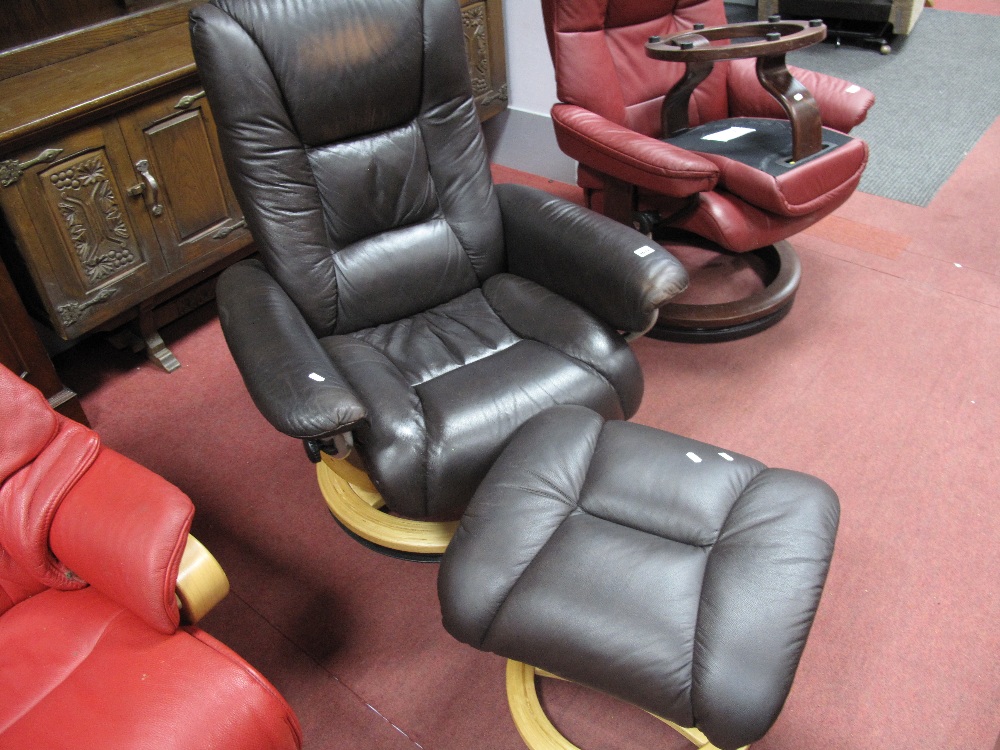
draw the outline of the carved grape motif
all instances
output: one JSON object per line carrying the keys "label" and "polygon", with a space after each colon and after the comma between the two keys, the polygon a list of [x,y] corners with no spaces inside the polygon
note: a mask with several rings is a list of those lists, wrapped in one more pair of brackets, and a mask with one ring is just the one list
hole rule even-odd
{"label": "carved grape motif", "polygon": [[463,23],[473,91],[476,96],[486,93],[490,88],[490,73],[487,34],[487,23],[485,5],[477,4],[463,9]]}
{"label": "carved grape motif", "polygon": [[49,175],[49,180],[59,194],[57,207],[65,222],[67,231],[81,266],[89,281],[97,282],[109,277],[136,262],[137,258],[129,243],[130,235],[111,183],[107,177],[105,164],[99,156],[93,156],[63,167]]}

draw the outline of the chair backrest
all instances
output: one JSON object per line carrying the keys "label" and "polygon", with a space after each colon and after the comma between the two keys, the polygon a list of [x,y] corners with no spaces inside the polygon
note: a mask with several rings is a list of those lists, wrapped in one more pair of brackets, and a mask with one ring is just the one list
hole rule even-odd
{"label": "chair backrest", "polygon": [[248,224],[267,266],[302,312],[317,335],[346,333],[411,315],[463,294],[503,269],[502,225],[470,83],[460,12],[455,0],[217,0],[191,11],[192,42],[200,74],[214,112],[227,169]]}
{"label": "chair backrest", "polygon": [[0,366],[0,614],[24,599],[49,587],[76,588],[82,586],[52,554],[49,547],[49,529],[55,509],[75,471],[93,461],[99,445],[96,435],[86,428],[56,414],[42,394],[5,367]]}
{"label": "chair backrest", "polygon": [[[714,26],[726,24],[723,0],[541,0],[547,37],[556,75],[558,97],[561,102],[579,106],[645,135],[661,137],[661,108],[664,95],[684,74],[685,65],[649,59],[643,47],[650,36],[666,36],[690,29],[696,23]],[[690,117],[692,125],[729,117],[726,77],[728,66],[723,63],[716,65],[711,75],[696,90],[691,98]]]}

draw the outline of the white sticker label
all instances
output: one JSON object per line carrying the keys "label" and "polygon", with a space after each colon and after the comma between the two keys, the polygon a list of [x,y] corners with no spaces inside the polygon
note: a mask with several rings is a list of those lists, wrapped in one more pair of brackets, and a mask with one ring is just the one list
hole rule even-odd
{"label": "white sticker label", "polygon": [[634,251],[634,254],[641,258],[645,257],[655,252],[654,248],[648,246],[644,246],[639,248]]}
{"label": "white sticker label", "polygon": [[701,463],[702,459],[696,454],[692,452],[688,452],[686,455],[692,462],[697,463]]}
{"label": "white sticker label", "polygon": [[801,93],[797,93],[793,95],[793,100],[797,101],[798,102],[803,101],[804,97]]}
{"label": "white sticker label", "polygon": [[719,452],[718,455],[727,461],[731,461],[730,462],[734,461],[734,458],[728,454],[724,452]]}
{"label": "white sticker label", "polygon": [[853,84],[846,89],[845,90],[846,93],[851,94],[858,93],[861,89],[861,87],[855,84]]}
{"label": "white sticker label", "polygon": [[702,137],[703,140],[726,142],[739,138],[749,133],[755,132],[755,128],[733,126],[724,130],[711,134]]}
{"label": "white sticker label", "polygon": [[312,380],[318,382],[324,382],[326,378],[314,372],[312,372],[307,376]]}

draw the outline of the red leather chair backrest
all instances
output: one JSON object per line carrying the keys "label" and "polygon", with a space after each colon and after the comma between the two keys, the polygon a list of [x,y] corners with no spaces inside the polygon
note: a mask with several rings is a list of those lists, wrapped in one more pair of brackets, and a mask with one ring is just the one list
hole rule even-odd
{"label": "red leather chair backrest", "polygon": [[0,424],[3,428],[0,432],[0,485],[35,458],[54,437],[58,429],[57,417],[41,393],[35,389],[26,387],[19,377],[5,368],[0,368]]}
{"label": "red leather chair backrest", "polygon": [[[696,23],[713,26],[726,24],[723,0],[541,0],[547,36],[556,73],[557,95],[561,102],[579,106],[645,135],[661,137],[661,108],[664,95],[684,75],[684,65],[649,59],[643,47],[650,36],[667,36],[690,28]],[[711,76],[698,87],[691,99],[691,125],[696,125],[730,116],[726,84],[727,64],[717,64]]]}
{"label": "red leather chair backrest", "polygon": [[67,489],[93,462],[101,448],[96,433],[55,413],[41,393],[4,367],[0,367],[0,592],[0,613],[25,598],[47,587],[66,589],[82,588],[86,584],[55,558],[49,547],[49,530],[57,508]]}

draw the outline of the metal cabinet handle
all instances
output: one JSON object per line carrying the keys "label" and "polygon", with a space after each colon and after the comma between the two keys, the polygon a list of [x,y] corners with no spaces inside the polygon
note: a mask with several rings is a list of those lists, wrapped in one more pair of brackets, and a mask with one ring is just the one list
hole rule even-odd
{"label": "metal cabinet handle", "polygon": [[135,167],[146,184],[150,191],[150,195],[152,203],[151,213],[157,217],[163,214],[163,207],[159,200],[159,187],[158,183],[150,171],[148,160],[145,159],[135,162]]}

